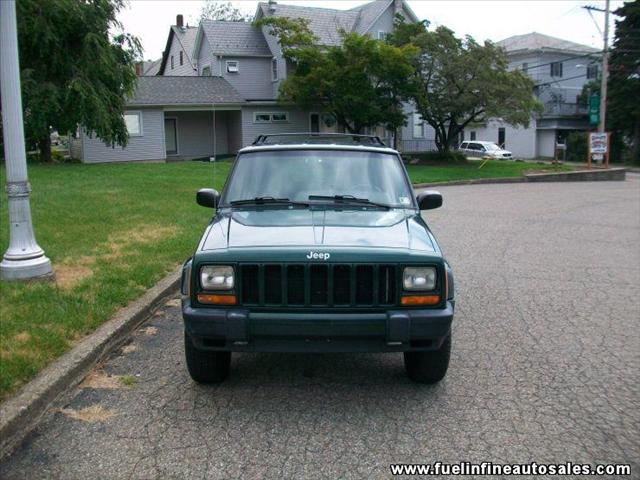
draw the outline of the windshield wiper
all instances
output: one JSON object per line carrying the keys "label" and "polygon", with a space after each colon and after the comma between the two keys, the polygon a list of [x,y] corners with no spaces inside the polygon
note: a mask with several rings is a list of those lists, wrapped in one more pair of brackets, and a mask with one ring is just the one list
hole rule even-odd
{"label": "windshield wiper", "polygon": [[382,208],[390,209],[392,207],[390,205],[374,202],[368,199],[364,198],[358,198],[351,195],[335,195],[331,196],[319,195],[311,195],[307,198],[310,200],[332,200],[337,203],[351,204],[371,206]]}
{"label": "windshield wiper", "polygon": [[303,202],[293,201],[287,198],[276,198],[269,196],[265,196],[261,197],[255,197],[251,199],[246,199],[231,201],[230,204],[233,208],[235,206],[270,205],[276,205],[297,206],[308,207],[310,204]]}

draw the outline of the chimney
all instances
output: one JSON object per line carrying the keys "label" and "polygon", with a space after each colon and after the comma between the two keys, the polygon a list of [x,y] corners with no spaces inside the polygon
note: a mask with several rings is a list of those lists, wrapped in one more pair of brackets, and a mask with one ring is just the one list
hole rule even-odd
{"label": "chimney", "polygon": [[183,16],[182,14],[178,14],[176,17],[176,26],[182,28],[184,25],[184,21]]}
{"label": "chimney", "polygon": [[275,0],[268,0],[268,8],[271,13],[275,12],[276,11],[277,3]]}
{"label": "chimney", "polygon": [[143,74],[143,61],[140,61],[135,63],[135,72],[137,76],[142,76]]}

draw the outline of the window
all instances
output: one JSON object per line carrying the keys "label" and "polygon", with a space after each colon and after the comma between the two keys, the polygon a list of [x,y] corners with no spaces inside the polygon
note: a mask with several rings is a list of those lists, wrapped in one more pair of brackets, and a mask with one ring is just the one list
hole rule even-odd
{"label": "window", "polygon": [[239,61],[233,60],[230,60],[226,61],[226,71],[229,73],[238,73],[239,71]]}
{"label": "window", "polygon": [[475,131],[471,131],[470,134],[470,140],[476,140],[476,133]]}
{"label": "window", "polygon": [[285,123],[289,121],[289,112],[254,112],[254,123]]}
{"label": "window", "polygon": [[170,58],[170,63],[171,69],[174,69],[174,58],[173,54]]}
{"label": "window", "polygon": [[424,122],[422,118],[419,113],[414,113],[413,116],[413,137],[416,138],[424,138]]}
{"label": "window", "polygon": [[597,79],[598,77],[598,65],[596,64],[592,64],[587,66],[587,79]]}
{"label": "window", "polygon": [[[275,198],[288,198],[294,201],[308,201],[309,195],[325,194],[331,196],[348,192],[357,197],[366,197],[372,201],[396,207],[409,207],[413,205],[412,194],[400,160],[397,155],[378,152],[319,149],[321,150],[307,150],[303,156],[297,151],[257,151],[240,154],[235,162],[233,175],[229,178],[221,204],[226,205],[231,201],[254,198],[261,196],[271,196]],[[282,175],[273,175],[274,171],[286,172],[287,180],[282,182]]]}
{"label": "window", "polygon": [[211,67],[208,65],[202,68],[201,76],[212,76]]}
{"label": "window", "polygon": [[563,66],[562,62],[552,62],[550,65],[550,73],[551,77],[562,77],[563,75]]}
{"label": "window", "polygon": [[382,41],[386,40],[387,34],[385,31],[378,31],[378,40],[382,40]]}
{"label": "window", "polygon": [[278,79],[278,63],[276,58],[273,58],[271,67],[272,69],[272,81],[277,81]]}
{"label": "window", "polygon": [[181,67],[183,64],[183,53],[181,50],[179,53],[179,63]]}
{"label": "window", "polygon": [[129,136],[142,136],[142,123],[141,112],[126,112],[124,115],[124,119],[127,129]]}
{"label": "window", "polygon": [[523,62],[521,67],[522,71],[527,72],[528,68],[528,64],[527,62]]}
{"label": "window", "polygon": [[460,146],[459,148],[462,149],[466,149],[468,146],[468,142],[463,142]]}

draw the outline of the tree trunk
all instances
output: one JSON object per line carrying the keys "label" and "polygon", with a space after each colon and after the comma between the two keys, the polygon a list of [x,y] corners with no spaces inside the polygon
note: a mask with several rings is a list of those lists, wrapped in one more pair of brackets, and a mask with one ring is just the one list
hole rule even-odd
{"label": "tree trunk", "polygon": [[632,137],[631,156],[632,163],[638,165],[640,164],[640,121],[636,121],[635,123],[633,135]]}
{"label": "tree trunk", "polygon": [[51,152],[51,140],[49,135],[45,136],[47,137],[43,137],[38,140],[39,158],[42,163],[51,163],[52,159]]}

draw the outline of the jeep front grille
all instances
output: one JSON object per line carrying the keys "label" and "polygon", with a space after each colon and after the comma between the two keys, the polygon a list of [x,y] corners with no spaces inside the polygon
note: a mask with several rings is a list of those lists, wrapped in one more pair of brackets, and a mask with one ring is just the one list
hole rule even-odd
{"label": "jeep front grille", "polygon": [[242,264],[238,266],[239,274],[238,283],[240,298],[240,304],[249,306],[324,307],[366,307],[391,306],[397,304],[397,270],[395,265],[375,264]]}

